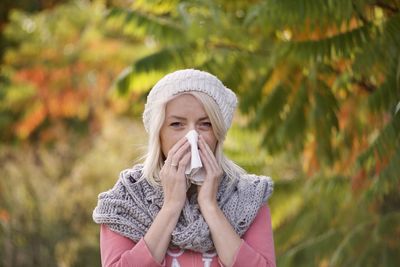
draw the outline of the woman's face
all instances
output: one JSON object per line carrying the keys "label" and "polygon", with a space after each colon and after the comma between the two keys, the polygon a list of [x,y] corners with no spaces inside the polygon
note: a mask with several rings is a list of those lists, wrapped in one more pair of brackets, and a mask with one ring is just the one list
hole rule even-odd
{"label": "woman's face", "polygon": [[189,94],[183,94],[176,97],[167,103],[165,113],[165,119],[160,131],[161,150],[165,158],[168,152],[175,143],[186,135],[191,130],[196,130],[198,134],[204,138],[211,150],[215,153],[215,149],[217,144],[217,140],[214,134],[212,126],[207,114],[204,109],[203,104],[193,96]]}

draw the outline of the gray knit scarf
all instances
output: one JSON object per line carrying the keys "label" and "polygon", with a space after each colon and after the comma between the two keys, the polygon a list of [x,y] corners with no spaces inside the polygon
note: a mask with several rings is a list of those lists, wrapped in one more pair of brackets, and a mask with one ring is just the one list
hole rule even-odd
{"label": "gray knit scarf", "polygon": [[[153,187],[144,179],[140,179],[142,172],[143,165],[137,165],[132,168],[122,171],[118,180],[114,187],[108,191],[101,193],[98,198],[98,204],[93,213],[93,220],[99,224],[105,224],[112,230],[137,242],[145,235],[162,206],[163,202],[163,192],[161,188]],[[220,183],[217,195],[218,205],[238,235],[242,236],[247,230],[256,216],[260,207],[265,203],[272,193],[273,189],[273,181],[268,177],[251,175],[247,174],[232,180],[227,178],[225,174]],[[176,246],[182,249],[187,249],[203,253],[215,249],[207,223],[200,212],[195,194],[186,202],[171,237],[171,246]]]}

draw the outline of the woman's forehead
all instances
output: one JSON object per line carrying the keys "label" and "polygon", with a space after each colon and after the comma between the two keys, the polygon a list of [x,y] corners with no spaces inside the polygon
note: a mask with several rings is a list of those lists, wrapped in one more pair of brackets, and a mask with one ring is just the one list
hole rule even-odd
{"label": "woman's forehead", "polygon": [[189,94],[181,94],[183,95],[179,95],[167,102],[166,107],[166,111],[171,110],[177,111],[181,110],[190,109],[197,109],[204,110],[203,104],[195,97]]}
{"label": "woman's forehead", "polygon": [[165,113],[166,111],[166,118],[180,118],[184,119],[188,117],[194,117],[194,115],[197,119],[204,118],[209,118],[201,102],[193,96],[188,94],[184,94],[178,96],[167,103]]}

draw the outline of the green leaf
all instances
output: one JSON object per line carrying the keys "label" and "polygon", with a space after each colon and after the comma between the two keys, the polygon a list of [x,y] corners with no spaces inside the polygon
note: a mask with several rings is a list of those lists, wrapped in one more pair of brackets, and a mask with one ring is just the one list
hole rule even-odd
{"label": "green leaf", "polygon": [[111,22],[116,22],[118,25],[113,27],[120,27],[122,31],[129,33],[136,34],[140,36],[151,35],[155,38],[161,40],[181,39],[182,35],[182,27],[177,24],[166,18],[161,18],[155,15],[147,13],[137,10],[127,10],[119,8],[114,8],[107,14],[107,19]]}
{"label": "green leaf", "polygon": [[289,42],[285,45],[289,46],[290,56],[301,61],[314,60],[312,61],[322,62],[330,60],[335,60],[339,58],[349,58],[355,55],[358,50],[362,49],[371,42],[374,28],[372,24],[364,25],[352,30],[329,37],[318,40],[310,40],[297,42],[293,41]]}

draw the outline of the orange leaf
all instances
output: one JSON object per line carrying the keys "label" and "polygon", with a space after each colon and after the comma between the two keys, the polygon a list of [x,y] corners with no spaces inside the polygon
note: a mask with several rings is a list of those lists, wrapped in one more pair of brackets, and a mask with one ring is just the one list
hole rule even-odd
{"label": "orange leaf", "polygon": [[24,139],[28,137],[44,120],[46,116],[46,111],[43,105],[44,104],[39,103],[32,111],[25,116],[25,118],[16,125],[16,133],[20,138]]}

